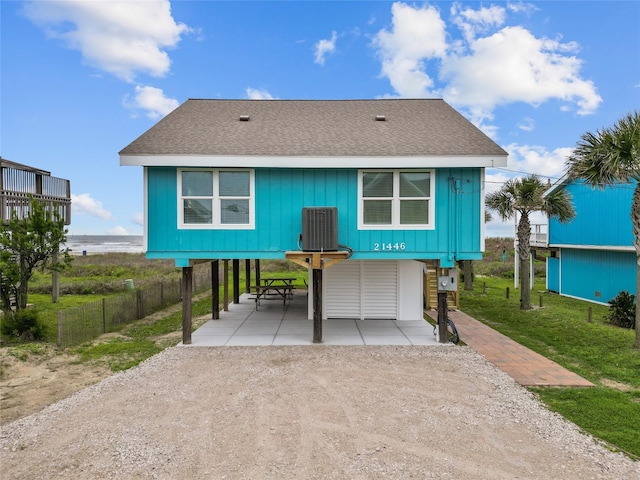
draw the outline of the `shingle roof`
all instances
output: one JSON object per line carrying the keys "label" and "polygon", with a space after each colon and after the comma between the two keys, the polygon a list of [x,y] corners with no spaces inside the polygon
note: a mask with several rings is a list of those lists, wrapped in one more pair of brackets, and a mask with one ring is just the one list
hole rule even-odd
{"label": "shingle roof", "polygon": [[[145,155],[175,155],[340,157],[379,156],[495,156],[506,157],[507,153],[448,104],[439,99],[330,100],[235,100],[189,99],[121,151],[120,155],[132,156]],[[385,121],[376,121],[376,116],[385,116]],[[249,121],[241,121],[240,116],[249,116]]]}

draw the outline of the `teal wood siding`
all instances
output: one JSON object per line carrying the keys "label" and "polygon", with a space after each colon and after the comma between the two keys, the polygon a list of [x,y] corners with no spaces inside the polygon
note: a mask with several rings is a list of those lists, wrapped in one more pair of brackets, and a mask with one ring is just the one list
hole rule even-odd
{"label": "teal wood siding", "polygon": [[635,252],[617,252],[597,250],[562,249],[560,260],[560,276],[561,280],[560,293],[564,295],[576,297],[595,302],[606,303],[613,298],[622,290],[636,295],[636,276],[637,268]]}
{"label": "teal wood siding", "polygon": [[173,258],[177,261],[187,259],[284,258],[284,251],[299,250],[298,240],[301,232],[303,207],[334,206],[338,208],[338,242],[354,250],[353,259],[438,259],[445,265],[452,265],[455,259],[481,259],[481,168],[437,169],[435,176],[435,230],[358,230],[358,169],[255,169],[255,199],[256,217],[254,230],[178,229],[177,167],[147,167],[147,257],[152,258]]}
{"label": "teal wood siding", "polygon": [[560,278],[559,277],[559,259],[554,257],[547,257],[547,276],[546,280],[547,284],[547,289],[552,292],[559,293]]}
{"label": "teal wood siding", "polygon": [[630,216],[633,192],[635,187],[635,183],[614,185],[601,190],[581,183],[570,183],[566,188],[571,195],[576,213],[576,217],[569,223],[563,224],[554,219],[549,219],[549,243],[555,245],[633,246],[633,234]]}

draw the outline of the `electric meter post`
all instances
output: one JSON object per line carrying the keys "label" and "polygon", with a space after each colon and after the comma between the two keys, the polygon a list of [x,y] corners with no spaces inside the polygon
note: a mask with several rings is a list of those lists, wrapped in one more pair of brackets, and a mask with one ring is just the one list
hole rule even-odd
{"label": "electric meter post", "polygon": [[449,291],[457,291],[458,285],[458,274],[457,269],[453,268],[448,270],[447,276],[440,276],[438,279],[438,339],[439,343],[449,343],[447,330],[448,318],[447,296]]}

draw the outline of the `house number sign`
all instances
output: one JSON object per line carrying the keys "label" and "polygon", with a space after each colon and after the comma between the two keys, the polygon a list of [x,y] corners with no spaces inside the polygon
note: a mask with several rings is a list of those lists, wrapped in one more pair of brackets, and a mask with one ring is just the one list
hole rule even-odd
{"label": "house number sign", "polygon": [[403,251],[406,249],[406,245],[404,241],[400,243],[374,243],[374,251]]}

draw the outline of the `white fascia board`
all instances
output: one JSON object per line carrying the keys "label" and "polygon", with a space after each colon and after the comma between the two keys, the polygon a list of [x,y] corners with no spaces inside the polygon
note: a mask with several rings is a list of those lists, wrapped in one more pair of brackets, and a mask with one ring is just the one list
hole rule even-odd
{"label": "white fascia board", "polygon": [[162,166],[185,167],[209,167],[280,168],[425,168],[448,168],[471,167],[483,168],[502,167],[507,166],[507,156],[433,156],[421,157],[415,156],[345,157],[275,156],[224,156],[190,155],[120,155],[120,166]]}
{"label": "white fascia board", "polygon": [[618,251],[623,252],[635,252],[634,246],[628,246],[606,245],[585,245],[563,244],[548,244],[548,248],[561,248],[565,249],[588,250]]}

